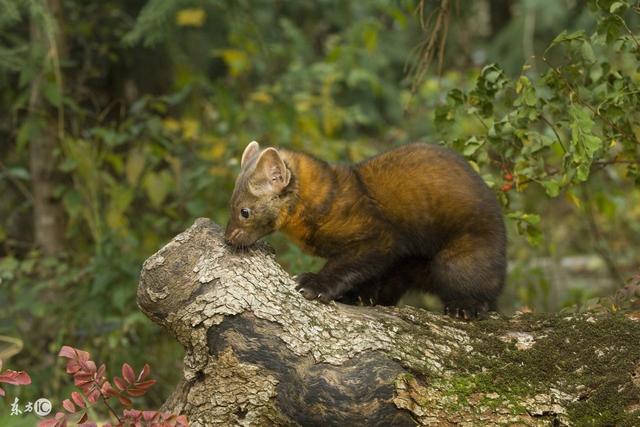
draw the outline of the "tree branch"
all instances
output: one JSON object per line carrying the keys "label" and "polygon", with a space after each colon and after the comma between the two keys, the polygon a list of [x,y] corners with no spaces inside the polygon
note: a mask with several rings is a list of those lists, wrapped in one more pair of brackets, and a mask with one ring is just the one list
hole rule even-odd
{"label": "tree branch", "polygon": [[278,265],[268,245],[260,244],[244,253],[232,252],[223,242],[222,229],[207,219],[200,219],[145,262],[138,289],[138,306],[155,322],[164,326],[185,348],[184,377],[162,409],[185,414],[193,425],[461,425],[604,425],[637,425],[640,421],[640,382],[632,375],[640,374],[640,313],[592,313],[551,316],[520,315],[510,319],[495,317],[470,324],[410,307],[365,307],[307,301],[295,290],[292,278]]}

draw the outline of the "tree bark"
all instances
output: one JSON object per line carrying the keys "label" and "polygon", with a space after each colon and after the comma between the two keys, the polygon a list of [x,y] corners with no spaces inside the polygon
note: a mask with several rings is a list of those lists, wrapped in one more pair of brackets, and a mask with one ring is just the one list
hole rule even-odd
{"label": "tree bark", "polygon": [[537,316],[521,314],[509,319],[496,315],[486,320],[467,323],[411,307],[365,307],[307,301],[294,289],[295,281],[277,264],[271,250],[264,242],[243,253],[233,252],[223,242],[222,229],[207,219],[200,219],[145,262],[138,289],[138,305],[153,321],[165,327],[185,347],[184,377],[162,409],[187,415],[192,425],[337,425],[352,426],[469,425],[640,425],[640,312]]}
{"label": "tree bark", "polygon": [[[52,117],[51,109],[46,106],[43,99],[42,88],[48,62],[59,61],[65,51],[62,29],[63,15],[61,0],[48,0],[46,4],[50,12],[55,19],[57,28],[55,40],[49,40],[45,33],[44,24],[33,19],[30,25],[30,35],[32,44],[35,49],[42,50],[45,56],[42,61],[43,69],[30,85],[29,118],[33,123],[44,123],[39,126],[38,133],[29,141],[29,162],[33,199],[33,218],[35,243],[46,255],[57,255],[64,249],[64,227],[65,219],[64,210],[61,202],[55,194],[57,186],[60,182],[57,168],[56,149],[58,148],[61,122]],[[62,87],[59,87],[60,95],[62,97]]]}

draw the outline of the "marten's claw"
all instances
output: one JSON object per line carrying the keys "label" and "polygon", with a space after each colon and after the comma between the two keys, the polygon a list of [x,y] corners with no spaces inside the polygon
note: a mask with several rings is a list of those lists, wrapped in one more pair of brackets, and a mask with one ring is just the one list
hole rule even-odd
{"label": "marten's claw", "polygon": [[461,319],[466,321],[470,321],[485,317],[488,310],[484,305],[464,307],[461,307],[445,305],[444,310],[444,314],[457,319]]}
{"label": "marten's claw", "polygon": [[314,273],[303,273],[296,277],[298,284],[296,288],[306,299],[311,300],[317,299],[324,303],[328,303],[333,300],[328,289],[327,289],[318,278],[318,275]]}

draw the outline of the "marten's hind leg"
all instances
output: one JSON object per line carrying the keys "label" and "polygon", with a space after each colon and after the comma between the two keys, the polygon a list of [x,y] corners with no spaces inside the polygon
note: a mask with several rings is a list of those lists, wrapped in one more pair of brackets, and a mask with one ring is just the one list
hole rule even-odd
{"label": "marten's hind leg", "polygon": [[427,290],[434,293],[440,297],[444,305],[446,313],[452,316],[472,319],[490,310],[496,310],[498,296],[504,283],[505,271],[505,264],[504,249],[497,245],[493,246],[484,239],[479,237],[466,235],[450,243],[435,256],[430,266],[429,282]]}

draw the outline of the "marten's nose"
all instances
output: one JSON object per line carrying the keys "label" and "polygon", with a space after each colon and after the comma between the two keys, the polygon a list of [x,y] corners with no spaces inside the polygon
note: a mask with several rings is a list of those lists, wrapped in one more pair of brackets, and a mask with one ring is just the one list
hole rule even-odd
{"label": "marten's nose", "polygon": [[238,236],[241,230],[237,228],[235,229],[231,229],[227,227],[224,238],[225,243],[229,245],[234,245],[234,241]]}

